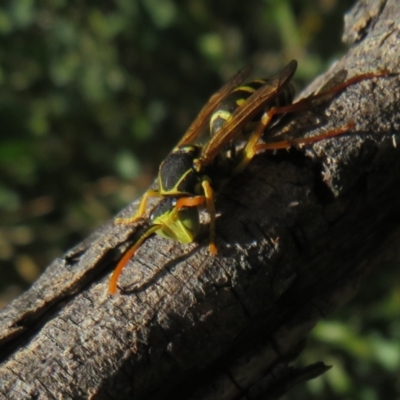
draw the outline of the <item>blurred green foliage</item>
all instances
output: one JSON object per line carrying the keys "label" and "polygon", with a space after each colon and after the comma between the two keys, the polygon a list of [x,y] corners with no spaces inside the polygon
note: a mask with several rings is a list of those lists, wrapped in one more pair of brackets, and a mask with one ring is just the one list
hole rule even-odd
{"label": "blurred green foliage", "polygon": [[[50,261],[78,242],[140,194],[152,181],[160,161],[179,138],[208,97],[237,69],[249,62],[256,64],[259,76],[269,76],[294,57],[300,62],[296,79],[304,83],[321,71],[343,50],[340,43],[343,14],[352,4],[352,0],[266,0],[247,3],[231,0],[136,0],[93,1],[61,0],[7,0],[0,5],[0,228],[1,306],[26,288]],[[400,398],[399,365],[400,322],[395,320],[399,316],[400,300],[395,288],[373,295],[367,292],[368,305],[356,299],[340,317],[318,325],[313,334],[313,342],[302,360],[313,362],[323,358],[335,367],[324,376],[296,390],[285,398],[364,399]]]}

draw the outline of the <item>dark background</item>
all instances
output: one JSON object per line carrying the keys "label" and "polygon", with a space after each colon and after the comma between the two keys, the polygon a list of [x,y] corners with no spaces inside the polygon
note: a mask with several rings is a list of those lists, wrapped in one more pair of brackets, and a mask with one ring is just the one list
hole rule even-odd
{"label": "dark background", "polygon": [[[256,66],[256,76],[268,77],[293,58],[300,62],[295,82],[301,87],[326,68],[345,51],[340,39],[343,27],[343,14],[354,2],[341,0],[270,0],[247,2],[232,0],[211,1],[201,0],[117,0],[113,1],[9,0],[0,5],[0,271],[0,308],[28,287],[49,262],[77,243],[143,192],[156,175],[158,164],[178,140],[208,97],[241,67],[250,62]],[[354,300],[341,311],[317,326],[300,363],[322,360],[334,367],[327,374],[292,392],[286,399],[356,399],[371,400],[400,398],[400,297],[398,268],[393,264],[375,272]]]}

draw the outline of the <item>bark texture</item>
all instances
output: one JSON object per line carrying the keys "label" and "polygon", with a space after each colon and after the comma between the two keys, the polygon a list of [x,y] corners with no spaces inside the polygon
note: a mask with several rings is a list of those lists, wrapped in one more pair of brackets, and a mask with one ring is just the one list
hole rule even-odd
{"label": "bark texture", "polygon": [[[355,292],[368,271],[390,255],[387,250],[399,234],[400,210],[398,206],[400,175],[400,151],[395,145],[400,125],[400,77],[393,75],[364,81],[350,87],[312,110],[287,121],[292,130],[316,134],[354,122],[356,126],[350,134],[275,156],[268,153],[257,156],[246,171],[230,182],[217,197],[217,242],[220,253],[215,257],[208,255],[207,234],[200,236],[198,244],[184,245],[153,236],[146,242],[124,271],[119,283],[125,292],[112,297],[107,294],[108,281],[116,261],[144,226],[130,227],[116,225],[110,221],[81,244],[53,262],[33,287],[1,312],[0,353],[0,396],[9,399],[172,399],[220,400],[235,399],[277,399],[296,384],[319,375],[328,368],[321,362],[302,369],[294,369],[289,364],[303,349],[308,334],[317,322],[346,302]],[[307,90],[314,90],[343,69],[350,76],[384,69],[399,73],[399,34],[400,4],[397,0],[359,1],[346,17],[345,39],[352,44],[348,53]],[[137,201],[122,212],[129,216],[137,206]]]}

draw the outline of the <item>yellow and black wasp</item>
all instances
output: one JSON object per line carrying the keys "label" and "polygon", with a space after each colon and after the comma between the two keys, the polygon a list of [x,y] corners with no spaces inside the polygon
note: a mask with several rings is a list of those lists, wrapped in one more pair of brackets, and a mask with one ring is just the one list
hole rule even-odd
{"label": "yellow and black wasp", "polygon": [[[192,243],[200,232],[199,207],[204,205],[209,213],[210,227],[209,249],[211,254],[217,254],[217,247],[215,241],[215,205],[214,184],[219,178],[227,179],[245,169],[256,153],[268,150],[283,149],[298,145],[310,143],[339,135],[350,130],[355,124],[350,123],[344,127],[313,137],[264,143],[260,143],[261,136],[274,120],[274,116],[298,111],[310,108],[315,100],[334,94],[355,83],[366,79],[389,74],[385,71],[358,75],[322,92],[292,103],[294,92],[290,82],[297,68],[297,62],[293,60],[271,79],[258,80],[242,85],[243,81],[249,76],[252,69],[248,67],[239,71],[216,93],[211,97],[175,148],[160,165],[157,182],[159,189],[147,191],[140,202],[137,213],[129,218],[115,220],[121,224],[132,224],[144,216],[149,197],[161,197],[161,202],[150,212],[150,226],[124,255],[117,264],[109,284],[109,293],[114,294],[117,289],[118,278],[127,263],[146,239],[154,234],[183,243]],[[235,145],[250,122],[255,120],[255,126],[245,137],[244,147],[236,153]],[[209,125],[210,138],[202,145],[194,143],[205,129]]]}

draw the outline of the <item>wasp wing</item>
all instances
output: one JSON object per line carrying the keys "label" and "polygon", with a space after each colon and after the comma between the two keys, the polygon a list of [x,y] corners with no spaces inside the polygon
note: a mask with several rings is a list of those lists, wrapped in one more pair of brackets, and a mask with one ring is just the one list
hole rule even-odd
{"label": "wasp wing", "polygon": [[253,68],[252,66],[248,65],[240,70],[233,76],[228,81],[220,90],[213,94],[205,105],[177,145],[179,147],[193,142],[197,138],[204,128],[209,122],[209,118],[219,104],[229,93],[243,82],[250,74]]}
{"label": "wasp wing", "polygon": [[237,108],[215,136],[214,136],[203,146],[200,159],[200,164],[205,165],[210,164],[223,148],[225,148],[235,137],[239,135],[241,131],[249,120],[260,112],[265,105],[267,101],[272,99],[280,93],[291,79],[297,68],[297,61],[292,60],[286,67],[252,95],[251,95],[243,105]]}

